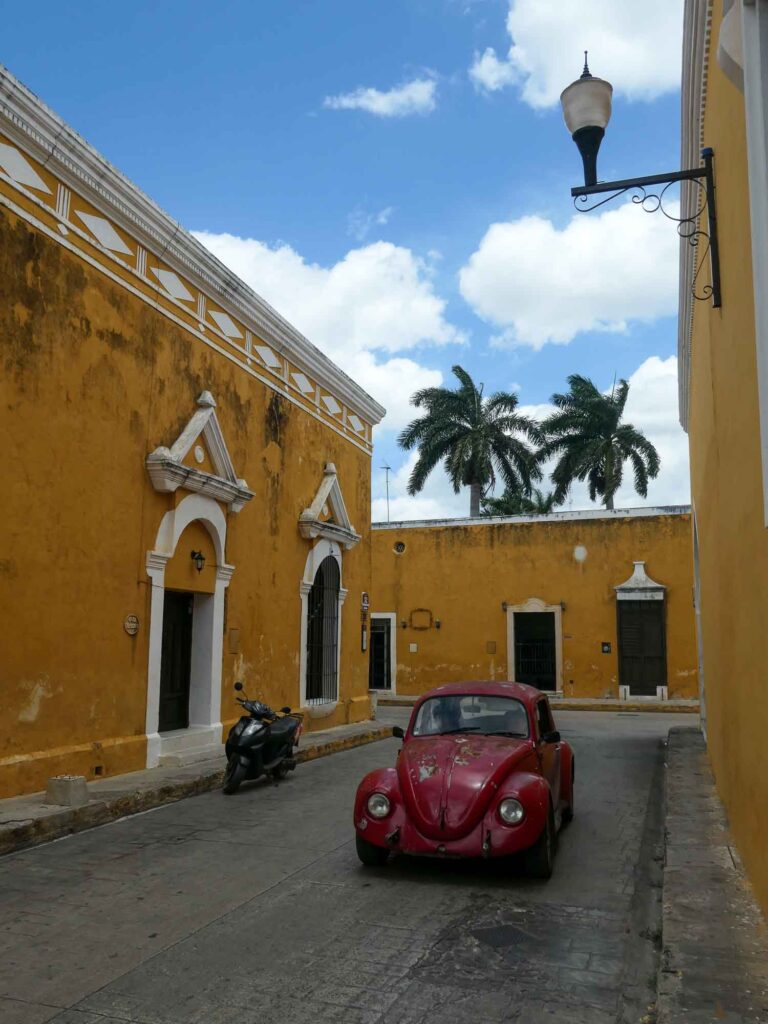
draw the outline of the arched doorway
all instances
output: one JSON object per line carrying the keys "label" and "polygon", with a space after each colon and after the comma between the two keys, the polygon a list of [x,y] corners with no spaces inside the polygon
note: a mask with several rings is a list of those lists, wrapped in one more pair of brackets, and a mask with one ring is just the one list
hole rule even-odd
{"label": "arched doorway", "polygon": [[338,562],[332,555],[328,555],[320,563],[308,595],[307,609],[306,696],[308,702],[326,703],[338,700],[338,657],[340,572]]}
{"label": "arched doorway", "polygon": [[[189,495],[162,518],[154,550],[147,554],[147,570],[151,583],[149,650],[146,723],[148,767],[196,756],[209,749],[212,755],[221,748],[221,687],[224,596],[235,568],[225,563],[226,519],[218,502],[202,495]],[[198,572],[192,550],[204,554],[204,568]]]}
{"label": "arched doorway", "polygon": [[342,610],[347,593],[343,586],[342,573],[342,554],[340,546],[335,542],[322,539],[317,541],[309,552],[300,586],[301,606],[300,670],[300,703],[312,709],[313,717],[321,717],[332,712],[339,699],[339,676]]}

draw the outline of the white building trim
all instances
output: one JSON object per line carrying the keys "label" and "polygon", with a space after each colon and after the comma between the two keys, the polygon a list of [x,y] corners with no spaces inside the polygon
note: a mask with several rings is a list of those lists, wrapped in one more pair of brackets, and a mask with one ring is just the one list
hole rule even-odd
{"label": "white building trim", "polygon": [[476,517],[373,523],[371,529],[379,531],[387,530],[398,531],[410,529],[511,525],[517,525],[535,523],[568,523],[601,520],[656,517],[661,516],[688,515],[692,512],[690,504],[670,506],[640,507],[628,509],[593,509],[535,515],[487,517]]}
{"label": "white building trim", "polygon": [[640,600],[657,601],[664,600],[667,586],[655,582],[646,574],[645,561],[633,561],[633,573],[625,582],[614,587],[617,600]]}
{"label": "white building trim", "polygon": [[[681,129],[681,168],[700,167],[701,151],[704,146],[703,131],[703,113],[706,100],[709,63],[709,46],[713,0],[686,0],[684,16],[682,66]],[[679,418],[684,430],[688,429],[688,413],[691,339],[694,300],[691,292],[698,250],[688,240],[680,239],[678,338],[678,370]],[[681,216],[685,218],[692,215],[700,201],[700,189],[695,183],[683,182],[681,186]]]}
{"label": "white building trim", "polygon": [[744,84],[750,206],[758,395],[764,504],[763,508],[764,524],[768,527],[768,4],[767,0],[743,0],[741,14],[743,36]]}
{"label": "white building trim", "polygon": [[377,690],[376,693],[396,693],[397,669],[397,616],[395,612],[372,612],[370,615],[371,620],[377,619],[390,620],[390,686],[389,690]]}
{"label": "white building trim", "polygon": [[[180,486],[191,492],[196,492],[226,503],[230,511],[237,513],[255,495],[248,489],[245,481],[237,477],[215,412],[216,403],[210,392],[204,391],[197,399],[198,408],[171,447],[160,446],[147,456],[145,462],[154,489],[160,492],[175,492]],[[216,473],[209,473],[183,464],[184,459],[202,434],[205,441]]]}
{"label": "white building trim", "polygon": [[171,271],[211,292],[218,303],[246,322],[248,329],[280,355],[311,375],[320,386],[344,402],[370,423],[378,423],[386,412],[383,408],[263,299],[238,278],[191,235],[121,173],[6,69],[0,65],[0,117],[3,123],[3,132],[59,177],[66,186],[80,194],[145,248],[162,254],[162,259]]}
{"label": "white building trim", "polygon": [[[329,540],[334,540],[343,545],[345,549],[351,549],[362,539],[356,532],[350,521],[338,480],[336,469],[334,463],[326,463],[324,470],[324,474],[319,488],[310,506],[303,511],[299,518],[299,527],[302,537],[313,540],[321,537]],[[332,521],[321,518],[328,512],[332,512]]]}
{"label": "white building trim", "polygon": [[521,604],[515,605],[507,605],[506,611],[507,619],[507,676],[510,681],[515,681],[515,614],[551,612],[554,616],[555,632],[556,678],[555,692],[562,693],[563,687],[563,647],[562,624],[562,608],[560,604],[548,605],[539,598],[531,597]]}
{"label": "white building trim", "polygon": [[[341,685],[340,668],[341,664],[342,618],[343,605],[348,592],[343,586],[342,548],[337,541],[321,538],[313,545],[308,554],[299,588],[301,607],[300,652],[299,665],[299,687],[300,707],[308,707],[311,717],[320,718],[330,715],[338,704]],[[339,595],[336,679],[337,680],[336,699],[331,701],[313,701],[309,703],[307,699],[307,644],[308,622],[308,599],[317,571],[324,559],[331,555],[338,563],[340,584]]]}
{"label": "white building trim", "polygon": [[[235,567],[225,563],[227,521],[218,503],[210,497],[190,493],[175,509],[165,513],[158,529],[154,550],[147,552],[146,565],[151,587],[146,715],[147,768],[158,766],[162,757],[209,749],[216,752],[221,746],[221,683],[225,593]],[[196,520],[205,526],[213,542],[217,563],[214,594],[195,594],[193,607],[192,652],[190,687],[190,727],[179,732],[162,734],[158,732],[166,567],[185,528]]]}

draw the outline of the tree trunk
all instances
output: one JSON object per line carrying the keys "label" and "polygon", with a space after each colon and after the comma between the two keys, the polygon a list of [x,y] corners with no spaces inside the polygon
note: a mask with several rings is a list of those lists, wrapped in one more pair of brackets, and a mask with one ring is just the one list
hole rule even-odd
{"label": "tree trunk", "polygon": [[614,510],[614,453],[611,446],[606,453],[605,466],[605,499],[604,503],[607,510]]}
{"label": "tree trunk", "polygon": [[480,517],[480,502],[483,492],[483,486],[479,483],[472,483],[470,486],[470,517]]}

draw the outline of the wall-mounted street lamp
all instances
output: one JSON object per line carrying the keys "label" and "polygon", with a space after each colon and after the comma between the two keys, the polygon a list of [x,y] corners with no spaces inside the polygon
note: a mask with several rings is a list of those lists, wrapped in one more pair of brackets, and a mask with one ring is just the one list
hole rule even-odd
{"label": "wall-mounted street lamp", "polygon": [[205,558],[204,554],[200,551],[193,550],[191,553],[191,559],[195,562],[196,568],[198,572],[202,572],[205,564]]}
{"label": "wall-mounted street lamp", "polygon": [[[611,115],[612,87],[610,83],[590,75],[586,50],[583,74],[561,93],[561,102],[566,125],[582,156],[585,184],[571,189],[575,208],[581,212],[588,212],[632,190],[632,201],[648,212],[660,211],[669,219],[676,222],[678,235],[697,248],[701,240],[707,240],[693,280],[692,291],[694,298],[701,300],[711,299],[715,309],[721,306],[720,273],[713,168],[713,149],[702,149],[702,167],[637,178],[598,183],[596,162],[598,151]],[[699,189],[699,200],[693,213],[686,217],[676,217],[664,207],[665,195],[669,186],[683,181],[693,181]],[[697,292],[697,279],[708,253],[710,257],[711,283],[703,285]],[[700,227],[700,215],[707,209],[708,231]],[[605,198],[589,205],[589,197],[610,192]]]}

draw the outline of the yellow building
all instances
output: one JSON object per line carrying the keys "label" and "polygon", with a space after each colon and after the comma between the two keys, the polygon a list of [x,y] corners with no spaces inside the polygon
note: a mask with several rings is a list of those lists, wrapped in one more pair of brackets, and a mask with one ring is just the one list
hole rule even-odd
{"label": "yellow building", "polygon": [[[763,0],[686,0],[684,35],[682,129],[682,166],[697,166],[702,145],[713,148],[723,302],[719,309],[692,296],[707,281],[710,270],[703,243],[696,252],[686,243],[681,246],[680,375],[680,414],[690,442],[697,598],[707,742],[716,779],[740,853],[764,908],[768,911],[768,673],[760,644],[768,631],[768,224],[768,6]],[[691,190],[683,195],[684,214],[695,213],[697,198]]]}
{"label": "yellow building", "polygon": [[231,684],[241,678],[251,696],[306,709],[306,727],[325,727],[369,717],[368,662],[359,609],[370,586],[370,463],[372,426],[383,416],[382,408],[7,72],[0,69],[0,345],[3,361],[0,418],[5,454],[0,561],[0,796],[39,790],[53,774],[109,775],[219,751],[223,732],[238,715]]}
{"label": "yellow building", "polygon": [[469,679],[513,679],[573,698],[629,697],[674,699],[698,696],[696,643],[692,602],[691,523],[687,507],[609,511],[562,512],[539,516],[374,524],[372,539],[374,584],[371,623],[371,688],[417,695],[438,684]]}

